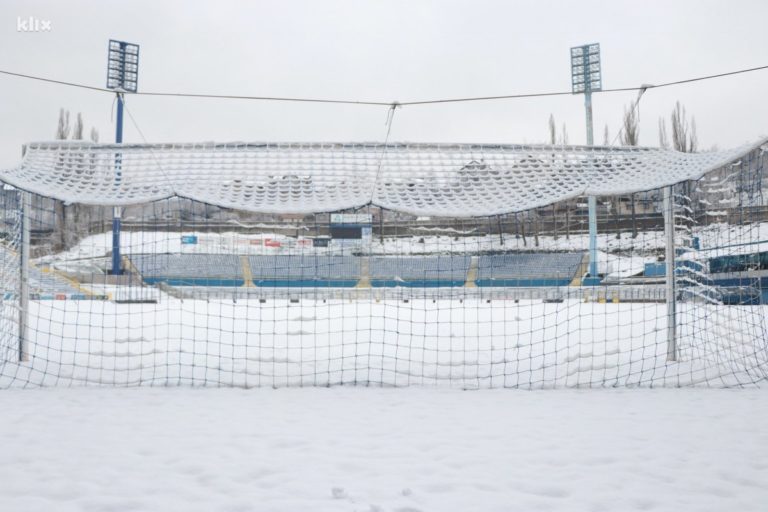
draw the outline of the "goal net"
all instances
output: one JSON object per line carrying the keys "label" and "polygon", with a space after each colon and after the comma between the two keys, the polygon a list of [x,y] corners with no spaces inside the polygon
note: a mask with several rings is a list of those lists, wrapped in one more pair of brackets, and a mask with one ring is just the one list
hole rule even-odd
{"label": "goal net", "polygon": [[[440,385],[468,388],[549,388],[623,386],[743,386],[760,384],[768,375],[768,239],[768,209],[763,195],[764,141],[731,151],[689,154],[654,148],[455,144],[101,144],[58,142],[29,144],[19,167],[0,172],[2,186],[0,254],[0,387],[93,385],[290,386],[370,385],[381,386]],[[590,218],[588,197],[596,197],[595,217]]]}

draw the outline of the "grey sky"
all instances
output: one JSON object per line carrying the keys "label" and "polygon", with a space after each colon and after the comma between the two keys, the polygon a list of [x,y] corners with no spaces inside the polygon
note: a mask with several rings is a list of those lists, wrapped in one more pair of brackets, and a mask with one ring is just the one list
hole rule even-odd
{"label": "grey sky", "polygon": [[[105,83],[106,47],[109,37],[141,44],[139,90],[282,96],[299,96],[392,101],[569,90],[569,48],[578,44],[601,43],[604,87],[619,87],[662,82],[768,64],[768,1],[509,1],[271,1],[267,2],[137,1],[4,1],[0,7],[0,69],[101,86]],[[148,141],[268,140],[381,141],[385,134],[386,107],[370,107],[137,97],[128,97],[128,107]],[[391,141],[490,142],[545,142],[549,113],[568,126],[570,143],[585,143],[583,97],[564,97],[408,107],[396,112]],[[641,144],[657,145],[657,117],[666,117],[678,98],[696,118],[701,146],[732,147],[768,134],[768,70],[647,92],[641,103]],[[103,141],[114,141],[113,95],[0,76],[0,167],[17,164],[22,142],[53,139],[59,107],[83,113],[87,126],[96,125]],[[601,143],[606,122],[613,140],[618,129],[623,106],[633,101],[637,93],[604,93],[594,96],[596,143]],[[17,32],[17,17],[51,20],[51,32]],[[127,118],[125,142],[140,142],[141,137]]]}

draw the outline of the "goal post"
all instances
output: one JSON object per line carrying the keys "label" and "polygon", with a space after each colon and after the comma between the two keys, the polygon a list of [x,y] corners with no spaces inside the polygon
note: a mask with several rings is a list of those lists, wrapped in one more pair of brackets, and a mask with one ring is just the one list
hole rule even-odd
{"label": "goal post", "polygon": [[20,362],[27,362],[29,358],[28,335],[27,326],[29,314],[29,293],[30,291],[29,274],[31,239],[31,195],[27,192],[19,192],[18,196],[20,200],[21,230],[19,252],[19,267],[20,273],[18,297],[19,297],[18,317],[18,358]]}
{"label": "goal post", "polygon": [[[764,141],[729,151],[689,154],[656,148],[481,144],[263,143],[104,144],[65,142],[30,143],[20,165],[0,172],[2,191],[0,258],[3,299],[0,308],[0,388],[69,385],[129,386],[160,385],[259,387],[357,385],[543,389],[576,387],[753,386],[768,378],[768,205],[764,196]],[[597,227],[598,255],[591,258],[590,224]],[[113,209],[122,209],[120,234],[112,232]],[[121,181],[113,180],[116,153],[121,154]]]}
{"label": "goal post", "polygon": [[672,186],[666,186],[663,190],[663,203],[665,246],[665,294],[667,309],[667,361],[677,361],[677,343],[676,336],[677,326],[676,303],[676,285],[675,274],[676,270],[675,255],[675,226],[673,193]]}

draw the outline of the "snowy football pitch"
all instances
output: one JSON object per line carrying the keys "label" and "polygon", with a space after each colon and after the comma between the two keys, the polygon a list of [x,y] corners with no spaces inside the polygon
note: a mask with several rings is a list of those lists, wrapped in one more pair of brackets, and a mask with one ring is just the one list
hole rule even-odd
{"label": "snowy football pitch", "polygon": [[15,511],[397,511],[401,512],[432,511],[763,511],[768,501],[768,395],[764,390],[648,389],[529,391],[512,390],[390,389],[336,387],[328,389],[203,389],[173,388],[5,390],[0,396],[2,449],[0,453],[0,510]]}
{"label": "snowy football pitch", "polygon": [[468,389],[505,387],[531,389],[628,386],[750,386],[760,379],[765,350],[759,345],[764,306],[708,306],[700,304],[679,304],[681,361],[667,361],[665,304],[649,303],[585,303],[576,299],[559,302],[496,300],[323,301],[253,300],[182,300],[166,297],[156,304],[118,304],[108,301],[32,301],[28,361],[6,363],[0,375],[0,387],[74,386],[78,385],[260,387],[327,386],[346,384],[381,386],[435,386]]}

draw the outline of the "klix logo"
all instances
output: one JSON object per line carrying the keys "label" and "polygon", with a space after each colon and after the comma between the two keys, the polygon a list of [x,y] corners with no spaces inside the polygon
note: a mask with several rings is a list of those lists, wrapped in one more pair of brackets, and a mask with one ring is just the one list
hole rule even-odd
{"label": "klix logo", "polygon": [[27,17],[17,17],[17,32],[44,32],[51,31],[51,21],[38,18],[33,16]]}

